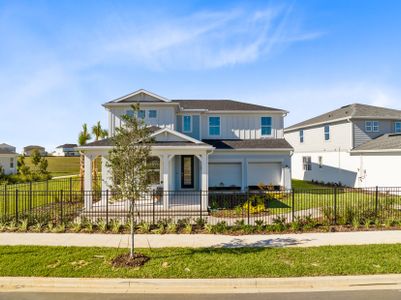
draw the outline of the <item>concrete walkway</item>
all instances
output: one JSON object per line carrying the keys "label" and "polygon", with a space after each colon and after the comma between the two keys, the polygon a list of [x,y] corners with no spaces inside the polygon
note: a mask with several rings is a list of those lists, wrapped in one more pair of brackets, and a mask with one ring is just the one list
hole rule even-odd
{"label": "concrete walkway", "polygon": [[[147,234],[139,234],[135,236],[135,246],[141,248],[184,247],[276,247],[305,247],[337,245],[392,244],[401,243],[401,230],[394,231],[377,231],[355,232],[319,233],[287,234],[261,235],[244,235],[240,236],[199,234],[188,235],[182,234],[167,234],[163,235]],[[108,234],[46,233],[0,233],[0,245],[37,245],[58,246],[121,247],[128,247],[130,242],[130,235],[120,234]]]}
{"label": "concrete walkway", "polygon": [[244,293],[274,293],[287,292],[294,293],[298,292],[339,291],[378,290],[401,290],[401,275],[369,275],[367,276],[341,276],[286,278],[230,279],[101,279],[79,278],[52,278],[0,277],[0,293],[11,292],[25,293],[34,292],[81,293],[95,293],[125,294],[130,293],[135,294],[216,294],[233,293],[237,294]]}

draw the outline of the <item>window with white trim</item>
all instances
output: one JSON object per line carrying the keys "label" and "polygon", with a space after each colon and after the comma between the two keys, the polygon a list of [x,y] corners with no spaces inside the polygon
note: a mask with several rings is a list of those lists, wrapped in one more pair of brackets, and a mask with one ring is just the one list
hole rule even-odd
{"label": "window with white trim", "polygon": [[401,122],[395,122],[394,125],[394,132],[397,133],[401,133]]}
{"label": "window with white trim", "polygon": [[189,115],[184,115],[183,117],[182,115],[183,131],[184,132],[192,132],[192,117]]}
{"label": "window with white trim", "polygon": [[148,113],[148,117],[151,118],[157,118],[157,110],[149,110]]}
{"label": "window with white trim", "polygon": [[272,132],[272,118],[270,117],[261,117],[261,135],[264,136],[270,136]]}
{"label": "window with white trim", "polygon": [[10,168],[13,169],[14,167],[14,158],[10,158]]}
{"label": "window with white trim", "polygon": [[126,113],[127,116],[131,118],[135,117],[134,116],[134,110],[127,110]]}
{"label": "window with white trim", "polygon": [[368,132],[379,132],[379,121],[366,121],[365,124],[365,131]]}
{"label": "window with white trim", "polygon": [[321,156],[319,156],[318,159],[319,168],[322,168],[323,166],[323,157]]}
{"label": "window with white trim", "polygon": [[327,125],[325,126],[324,127],[324,136],[326,141],[330,140],[330,127],[331,126]]}
{"label": "window with white trim", "polygon": [[138,118],[145,119],[146,114],[145,110],[139,110],[138,113]]}
{"label": "window with white trim", "polygon": [[300,130],[299,133],[299,139],[300,143],[303,143],[304,141],[304,130]]}
{"label": "window with white trim", "polygon": [[212,136],[219,136],[220,134],[220,117],[219,117],[213,116],[215,117],[209,117],[209,135]]}
{"label": "window with white trim", "polygon": [[304,171],[308,171],[312,170],[312,166],[311,157],[309,156],[304,156],[303,158],[302,156],[303,165],[303,169]]}

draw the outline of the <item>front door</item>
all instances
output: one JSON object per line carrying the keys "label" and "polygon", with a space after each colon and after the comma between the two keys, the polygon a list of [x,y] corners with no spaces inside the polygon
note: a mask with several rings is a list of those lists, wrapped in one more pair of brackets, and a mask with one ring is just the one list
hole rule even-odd
{"label": "front door", "polygon": [[185,189],[186,188],[194,188],[194,156],[187,155],[183,155],[182,157],[181,155],[181,188]]}

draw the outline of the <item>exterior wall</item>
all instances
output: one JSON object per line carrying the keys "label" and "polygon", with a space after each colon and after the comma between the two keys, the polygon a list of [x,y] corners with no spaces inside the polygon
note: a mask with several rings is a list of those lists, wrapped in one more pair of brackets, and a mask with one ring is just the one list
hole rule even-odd
{"label": "exterior wall", "polygon": [[[248,139],[273,138],[283,138],[283,128],[284,124],[282,115],[272,114],[227,114],[221,113],[219,114],[203,114],[201,117],[201,129],[202,139]],[[220,136],[209,136],[209,123],[208,116],[220,116]],[[263,116],[272,117],[272,132],[271,136],[261,136],[261,117]]]}
{"label": "exterior wall", "polygon": [[[28,150],[24,150],[24,155],[27,156],[31,156],[34,150],[37,150],[35,149],[32,149]],[[45,156],[47,155],[47,151],[46,153],[45,149],[39,149],[38,147],[37,151],[38,149],[41,156]]]}
{"label": "exterior wall", "polygon": [[338,149],[345,150],[349,150],[353,148],[352,143],[352,123],[347,122],[338,123],[330,124],[330,140],[326,141],[324,137],[324,125],[304,129],[304,141],[302,144],[300,141],[299,135],[300,130],[293,131],[285,134],[285,138],[294,148],[296,152],[311,152],[338,151]]}
{"label": "exterior wall", "polygon": [[[392,120],[381,120],[367,119],[365,120],[354,120],[353,123],[354,148],[377,137],[387,133],[392,133],[394,132],[395,124],[396,121]],[[379,132],[366,132],[365,129],[365,121],[378,121],[379,123]]]}
{"label": "exterior wall", "polygon": [[[342,151],[320,152],[297,152],[292,155],[292,175],[294,179],[305,180],[309,181],[313,180],[328,183],[338,183],[340,182],[345,185],[353,187],[362,187],[363,183],[361,180],[361,176],[359,159],[350,155],[348,151]],[[305,171],[303,168],[303,156],[310,156],[312,161],[312,170]],[[319,166],[319,156],[322,157],[322,167]]]}
{"label": "exterior wall", "polygon": [[[146,111],[145,119],[144,120],[146,124],[163,128],[166,127],[175,130],[175,124],[176,120],[175,111],[175,107],[171,106],[161,106],[144,104],[140,106],[140,109]],[[115,128],[121,127],[122,121],[122,116],[126,115],[127,111],[131,109],[130,104],[126,106],[117,107],[109,109],[109,131],[111,136],[113,136],[115,132]],[[157,111],[157,118],[149,118],[148,113],[149,109]]]}
{"label": "exterior wall", "polygon": [[[201,116],[198,114],[180,114],[176,116],[176,130],[187,135],[199,140],[201,139],[201,131],[200,124]],[[192,121],[191,132],[183,132],[183,116],[185,115],[189,115],[192,117]]]}
{"label": "exterior wall", "polygon": [[278,185],[285,186],[286,190],[291,188],[291,158],[289,152],[247,151],[215,151],[213,154],[209,155],[209,164],[218,163],[240,163],[241,165],[242,190],[246,190],[248,186],[248,181],[257,182],[262,182],[266,184],[269,184],[273,182],[266,182],[265,178],[252,178],[258,174],[253,174],[247,170],[250,163],[278,163],[282,166],[279,172],[275,177],[280,179]]}
{"label": "exterior wall", "polygon": [[[4,174],[8,175],[17,173],[17,154],[0,154],[0,165],[3,169],[4,170]],[[12,159],[13,161],[13,168],[11,168],[10,163]]]}

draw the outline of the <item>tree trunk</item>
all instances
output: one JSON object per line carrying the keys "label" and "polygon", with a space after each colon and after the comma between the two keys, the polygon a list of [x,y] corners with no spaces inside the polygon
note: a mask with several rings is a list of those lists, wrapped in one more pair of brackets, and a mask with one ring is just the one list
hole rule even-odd
{"label": "tree trunk", "polygon": [[130,211],[131,223],[130,229],[131,233],[131,238],[130,255],[131,260],[134,256],[134,231],[135,233],[134,226],[134,205],[132,201],[131,202],[131,207]]}

